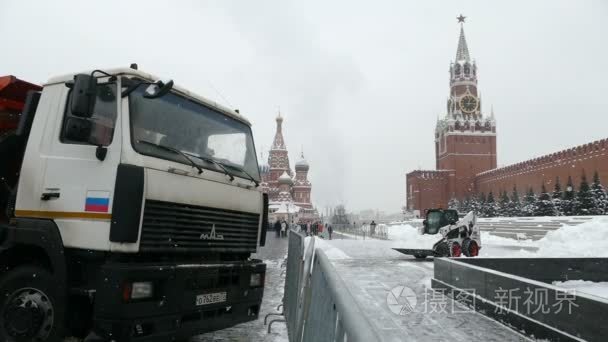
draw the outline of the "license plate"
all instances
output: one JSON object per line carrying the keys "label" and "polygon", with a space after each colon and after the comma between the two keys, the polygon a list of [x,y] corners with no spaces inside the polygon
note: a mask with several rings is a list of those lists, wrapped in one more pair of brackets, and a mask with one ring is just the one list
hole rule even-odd
{"label": "license plate", "polygon": [[196,306],[206,305],[211,304],[225,302],[227,297],[227,293],[225,292],[221,292],[217,293],[211,293],[207,294],[197,295],[196,300]]}

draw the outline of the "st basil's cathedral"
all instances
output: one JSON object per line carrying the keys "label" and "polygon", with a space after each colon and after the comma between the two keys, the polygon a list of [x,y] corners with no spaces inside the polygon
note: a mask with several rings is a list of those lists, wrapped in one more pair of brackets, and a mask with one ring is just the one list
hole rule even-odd
{"label": "st basil's cathedral", "polygon": [[276,130],[273,142],[268,157],[267,163],[263,162],[260,166],[260,172],[262,179],[261,185],[262,191],[268,194],[269,198],[269,208],[270,222],[274,222],[277,219],[284,219],[289,222],[294,223],[306,223],[316,221],[319,219],[318,213],[311,203],[311,195],[312,185],[308,178],[308,174],[310,167],[302,152],[299,159],[295,164],[295,173],[291,170],[288,152],[283,135],[282,127],[284,118],[279,114],[276,119]]}

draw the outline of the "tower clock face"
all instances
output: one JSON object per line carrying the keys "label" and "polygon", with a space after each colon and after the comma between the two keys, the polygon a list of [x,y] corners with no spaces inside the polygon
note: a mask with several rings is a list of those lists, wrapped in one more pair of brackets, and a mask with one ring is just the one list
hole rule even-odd
{"label": "tower clock face", "polygon": [[474,96],[470,95],[465,95],[465,96],[461,98],[460,103],[461,110],[465,113],[472,113],[476,110],[478,106],[478,102],[476,98]]}

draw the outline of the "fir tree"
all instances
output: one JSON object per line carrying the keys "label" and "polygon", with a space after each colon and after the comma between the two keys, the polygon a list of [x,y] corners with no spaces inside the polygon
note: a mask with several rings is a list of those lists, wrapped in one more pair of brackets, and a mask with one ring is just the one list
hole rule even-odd
{"label": "fir tree", "polygon": [[480,217],[485,217],[486,203],[486,197],[485,193],[482,192],[479,197],[478,201],[479,205],[478,203],[477,213],[478,213]]}
{"label": "fir tree", "polygon": [[544,185],[544,181],[541,188],[541,193],[537,201],[535,211],[535,216],[556,216],[557,212],[556,210],[550,194],[546,190],[545,183]]}
{"label": "fir tree", "polygon": [[581,181],[577,197],[577,201],[575,209],[575,215],[591,215],[594,211],[597,205],[594,196],[588,183],[584,171],[581,177]]}
{"label": "fir tree", "polygon": [[490,191],[486,200],[484,208],[485,208],[484,212],[484,216],[487,217],[494,217],[498,216],[498,207],[494,199],[492,191]]}
{"label": "fir tree", "polygon": [[552,199],[554,206],[556,210],[556,215],[560,215],[559,216],[563,215],[561,201],[562,203],[563,192],[561,188],[561,186],[559,176],[556,179],[553,192],[552,195]]}
{"label": "fir tree", "polygon": [[599,175],[596,169],[594,175],[592,187],[592,192],[594,197],[596,201],[596,207],[592,215],[602,215],[607,214],[608,206],[608,196],[605,190],[600,181]]}
{"label": "fir tree", "polygon": [[511,204],[506,190],[502,192],[499,204],[499,216],[503,217],[507,217],[510,216],[510,208]]}
{"label": "fir tree", "polygon": [[571,216],[575,214],[575,201],[576,203],[575,192],[571,176],[569,176],[568,179],[565,191],[561,200],[561,212],[567,216]]}
{"label": "fir tree", "polygon": [[524,196],[522,211],[523,216],[534,216],[534,215],[536,211],[537,203],[537,199],[532,187],[530,187],[525,197]]}
{"label": "fir tree", "polygon": [[516,186],[514,186],[513,189],[511,196],[509,208],[508,212],[510,217],[517,217],[522,215],[522,211],[521,204]]}
{"label": "fir tree", "polygon": [[453,198],[449,200],[448,205],[448,209],[453,209],[458,211],[460,208],[460,202],[455,198]]}
{"label": "fir tree", "polygon": [[467,195],[465,199],[462,203],[462,207],[461,212],[466,214],[471,211],[471,197]]}

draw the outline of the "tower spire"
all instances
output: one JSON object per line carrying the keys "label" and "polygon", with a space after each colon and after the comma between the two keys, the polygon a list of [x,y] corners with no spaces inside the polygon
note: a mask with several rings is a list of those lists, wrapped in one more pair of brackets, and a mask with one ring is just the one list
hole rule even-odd
{"label": "tower spire", "polygon": [[456,61],[470,61],[469,51],[465,37],[463,25],[466,17],[461,14],[457,19],[461,26],[460,34],[459,39],[456,57]]}
{"label": "tower spire", "polygon": [[276,131],[272,146],[272,149],[276,149],[285,150],[286,148],[284,141],[284,139],[282,133],[282,128],[283,118],[281,115],[280,110],[276,119]]}

